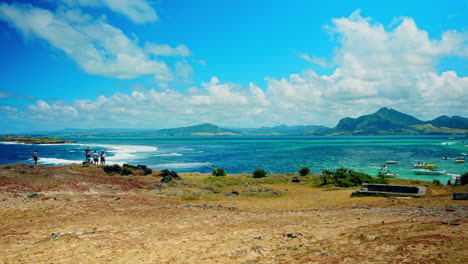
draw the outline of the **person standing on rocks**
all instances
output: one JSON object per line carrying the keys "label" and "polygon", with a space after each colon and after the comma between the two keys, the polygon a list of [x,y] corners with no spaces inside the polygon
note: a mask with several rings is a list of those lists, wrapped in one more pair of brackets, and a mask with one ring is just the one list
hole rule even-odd
{"label": "person standing on rocks", "polygon": [[98,154],[95,150],[93,154],[93,159],[94,163],[92,164],[97,165],[98,165]]}
{"label": "person standing on rocks", "polygon": [[87,147],[86,151],[85,149],[86,157],[86,161],[89,165],[90,162],[91,154],[89,147]]}
{"label": "person standing on rocks", "polygon": [[38,156],[38,150],[35,150],[33,154],[34,164],[34,166],[37,166]]}
{"label": "person standing on rocks", "polygon": [[101,151],[100,158],[100,165],[105,165],[105,158],[106,156],[105,151]]}

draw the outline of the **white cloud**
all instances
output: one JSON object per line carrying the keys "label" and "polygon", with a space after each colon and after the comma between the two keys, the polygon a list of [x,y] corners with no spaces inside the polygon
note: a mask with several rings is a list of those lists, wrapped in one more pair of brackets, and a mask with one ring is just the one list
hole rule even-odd
{"label": "white cloud", "polygon": [[34,7],[30,5],[10,4],[2,3],[0,7],[0,20],[5,20],[13,27],[22,32],[25,37],[37,37],[45,40],[52,46],[62,51],[79,65],[85,71],[90,74],[118,78],[134,78],[142,75],[153,74],[158,78],[162,76],[168,76],[172,74],[168,66],[162,61],[150,58],[146,52],[134,41],[130,39],[119,29],[107,23],[102,19],[96,19],[75,9],[61,9],[54,13],[48,10]]}
{"label": "white cloud", "polygon": [[185,62],[176,62],[175,67],[175,71],[176,75],[177,75],[184,80],[190,80],[190,79],[193,75],[194,72],[193,69],[190,64],[189,64]]}
{"label": "white cloud", "polygon": [[10,114],[16,114],[18,111],[18,109],[13,107],[7,106],[0,106],[0,113],[7,114],[7,115]]}
{"label": "white cloud", "polygon": [[324,58],[321,58],[313,56],[309,56],[308,54],[304,53],[298,53],[297,56],[307,61],[318,65],[325,68],[326,66],[327,68],[329,64],[327,62]]}
{"label": "white cloud", "polygon": [[[468,38],[466,34],[451,30],[443,32],[440,39],[430,39],[427,32],[418,28],[415,22],[410,18],[401,18],[392,30],[388,30],[382,25],[369,18],[363,18],[358,10],[346,18],[333,19],[332,25],[326,27],[334,38],[338,40],[340,46],[334,59],[334,64],[338,65],[333,74],[320,76],[312,70],[305,70],[299,74],[292,74],[286,79],[267,78],[268,87],[267,96],[272,103],[302,112],[303,116],[311,112],[318,113],[318,120],[327,120],[326,116],[355,116],[370,113],[383,106],[391,106],[421,118],[432,119],[438,114],[466,114],[468,110],[464,104],[468,99],[468,90],[467,77],[460,77],[453,71],[437,73],[435,67],[441,58],[448,56],[459,56],[466,57],[467,43]],[[312,61],[314,57],[301,53],[302,58]],[[333,121],[330,125],[339,120],[334,117]]]}
{"label": "white cloud", "polygon": [[161,56],[189,56],[192,54],[191,53],[187,46],[181,44],[174,48],[166,44],[162,44],[146,43],[145,45],[145,49],[147,53],[156,55]]}
{"label": "white cloud", "polygon": [[[29,113],[34,113],[37,120],[46,120],[62,116],[62,120],[71,124],[78,123],[88,127],[104,126],[115,127],[172,127],[207,122],[228,126],[236,125],[249,126],[276,125],[281,123],[294,124],[322,124],[334,127],[340,118],[348,116],[354,117],[371,113],[383,106],[391,107],[425,120],[432,119],[442,114],[453,115],[468,115],[466,104],[468,100],[468,77],[459,76],[453,71],[437,72],[435,68],[441,58],[448,56],[464,56],[467,49],[467,36],[455,31],[443,32],[440,39],[431,39],[427,33],[417,27],[415,22],[409,18],[403,18],[390,29],[355,12],[347,18],[334,19],[328,29],[339,43],[333,62],[337,66],[333,73],[326,75],[320,75],[312,69],[307,69],[284,78],[267,77],[264,90],[252,83],[245,87],[233,83],[220,81],[217,77],[212,77],[210,81],[183,91],[175,91],[165,81],[160,84],[161,89],[144,89],[134,90],[129,94],[117,93],[109,97],[101,96],[95,100],[80,100],[69,103],[49,103],[41,100],[27,109]],[[179,67],[172,75],[163,75],[168,72],[156,72],[159,81],[172,80],[176,76],[188,77],[192,72],[180,62]],[[112,44],[126,46],[124,40],[122,44]]]}
{"label": "white cloud", "polygon": [[156,21],[158,18],[157,14],[153,7],[145,0],[60,0],[69,6],[76,7],[76,6],[89,7],[106,7],[115,12],[120,13],[126,16],[131,20],[136,23],[143,23]]}

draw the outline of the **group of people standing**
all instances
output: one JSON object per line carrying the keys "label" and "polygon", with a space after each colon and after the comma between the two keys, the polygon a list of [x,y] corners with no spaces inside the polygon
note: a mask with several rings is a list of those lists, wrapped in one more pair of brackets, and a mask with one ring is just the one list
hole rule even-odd
{"label": "group of people standing", "polygon": [[454,182],[453,184],[451,179],[448,180],[447,185],[452,186],[457,186],[461,185],[460,179],[461,178],[457,177],[456,176],[455,183]]}
{"label": "group of people standing", "polygon": [[[106,155],[105,151],[101,151],[100,154],[100,155],[96,152],[98,151],[94,151],[92,155],[93,157],[93,164],[95,165],[99,165],[99,158],[100,156],[100,165],[105,165],[105,161]],[[86,157],[86,161],[89,165],[91,162],[91,151],[88,146],[86,150],[85,149]]]}
{"label": "group of people standing", "polygon": [[[96,152],[98,151],[94,151],[92,155],[93,159],[93,164],[96,165],[105,165],[106,154],[105,151],[101,151],[100,154],[100,155]],[[86,150],[85,149],[86,157],[86,163],[90,164],[91,162],[91,151],[88,146]],[[38,158],[38,150],[35,150],[33,154],[34,166],[37,166]],[[99,161],[99,157],[100,159],[100,164]]]}

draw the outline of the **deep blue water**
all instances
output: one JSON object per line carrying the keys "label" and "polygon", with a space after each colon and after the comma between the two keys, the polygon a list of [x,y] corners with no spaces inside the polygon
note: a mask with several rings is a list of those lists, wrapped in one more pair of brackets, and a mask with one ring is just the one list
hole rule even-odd
{"label": "deep blue water", "polygon": [[[319,173],[324,169],[333,169],[344,167],[367,173],[373,176],[377,174],[379,165],[390,159],[401,161],[396,165],[389,165],[389,171],[399,174],[399,178],[428,180],[439,179],[445,183],[450,177],[468,171],[467,164],[456,164],[453,159],[468,153],[468,139],[449,140],[447,136],[392,136],[384,137],[355,136],[351,137],[196,137],[174,138],[132,137],[111,137],[63,138],[67,140],[77,140],[77,144],[42,145],[0,144],[0,164],[23,162],[32,163],[32,154],[36,148],[39,152],[39,163],[45,165],[80,163],[85,159],[85,149],[88,145],[91,150],[107,151],[107,164],[143,164],[155,169],[167,168],[179,172],[211,172],[214,166],[221,166],[229,173],[250,173],[257,168],[265,169],[269,173],[295,173],[300,166],[307,166],[315,173]],[[448,171],[449,175],[435,176],[426,176],[414,175],[412,171],[414,163],[419,162],[439,164],[439,169]],[[442,156],[449,156],[450,160],[442,160]]]}

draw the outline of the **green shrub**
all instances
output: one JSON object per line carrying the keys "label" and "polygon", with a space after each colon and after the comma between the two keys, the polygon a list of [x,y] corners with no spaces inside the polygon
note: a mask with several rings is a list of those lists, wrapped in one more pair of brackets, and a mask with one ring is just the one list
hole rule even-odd
{"label": "green shrub", "polygon": [[465,172],[460,178],[461,185],[464,185],[468,184],[468,172]]}
{"label": "green shrub", "polygon": [[253,178],[261,178],[266,177],[267,174],[265,170],[261,169],[255,169],[252,174]]}
{"label": "green shrub", "polygon": [[298,171],[301,176],[305,176],[309,174],[310,173],[310,169],[307,167],[300,167],[298,170]]}
{"label": "green shrub", "polygon": [[215,176],[226,176],[226,172],[223,168],[219,167],[215,167],[212,172],[212,175]]}
{"label": "green shrub", "polygon": [[340,187],[350,187],[362,185],[362,183],[374,183],[385,184],[389,182],[385,177],[375,178],[369,175],[356,171],[343,168],[340,168],[335,171],[323,170],[321,177],[323,185],[327,184],[332,183]]}
{"label": "green shrub", "polygon": [[436,179],[435,178],[432,182],[433,185],[437,186],[441,186],[442,185],[440,181],[441,180]]}

